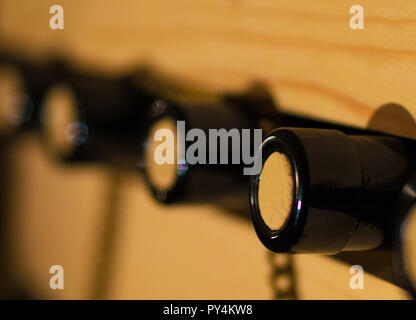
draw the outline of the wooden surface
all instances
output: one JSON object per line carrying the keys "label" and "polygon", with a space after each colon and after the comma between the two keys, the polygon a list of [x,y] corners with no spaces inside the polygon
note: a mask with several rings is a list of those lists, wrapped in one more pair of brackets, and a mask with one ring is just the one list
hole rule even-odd
{"label": "wooden surface", "polygon": [[[0,0],[0,48],[37,60],[58,53],[79,68],[121,73],[141,64],[150,64],[181,81],[216,90],[241,90],[258,81],[266,85],[274,96],[277,107],[293,113],[361,127],[368,126],[415,139],[416,88],[416,8],[412,1],[361,1],[365,11],[365,30],[354,31],[349,28],[349,7],[357,1],[342,1],[244,0],[226,0],[124,1],[120,3],[108,0],[59,0],[65,11],[65,30],[55,31],[49,29],[49,7],[58,2],[50,0]],[[83,298],[96,297],[121,298],[272,298],[266,253],[250,225],[213,206],[178,205],[168,209],[155,203],[145,189],[142,181],[134,174],[125,174],[121,180],[120,215],[114,221],[116,230],[109,228],[105,201],[112,175],[107,169],[91,167],[66,168],[51,161],[43,152],[36,137],[25,137],[11,151],[14,195],[10,200],[13,217],[10,227],[12,260],[17,278],[22,277],[38,296],[53,298]],[[406,294],[395,286],[370,275],[366,276],[366,290],[358,291],[349,289],[349,265],[327,257],[297,255],[295,263],[299,276],[298,282],[300,298],[406,298]],[[65,270],[65,288],[62,292],[50,290],[48,267],[53,264],[62,264]],[[103,246],[102,241],[108,233],[115,239]]]}
{"label": "wooden surface", "polygon": [[[415,55],[416,12],[412,1],[361,1],[365,11],[365,29],[356,31],[349,28],[349,8],[355,1],[315,0],[313,5],[306,1],[242,0],[236,1],[226,0],[124,1],[122,6],[110,0],[91,0],[87,2],[79,0],[63,0],[59,2],[65,9],[65,30],[52,31],[49,27],[49,7],[56,2],[49,0],[2,0],[0,14],[0,36],[4,47],[15,52],[30,53],[30,57],[41,57],[53,52],[62,54],[79,66],[117,72],[142,63],[150,63],[185,81],[221,89],[240,89],[257,80],[268,86],[282,109],[328,120],[365,127],[379,108],[385,104],[394,103],[406,109],[412,116],[416,116],[416,99],[413,93],[416,82],[414,75]],[[416,127],[413,122],[403,123],[399,107],[383,116],[390,121],[390,125],[372,123],[373,126],[407,136],[416,137]]]}

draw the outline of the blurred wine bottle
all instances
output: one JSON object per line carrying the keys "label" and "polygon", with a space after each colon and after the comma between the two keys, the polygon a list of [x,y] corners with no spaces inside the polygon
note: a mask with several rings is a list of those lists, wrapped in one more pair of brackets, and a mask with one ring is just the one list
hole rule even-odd
{"label": "blurred wine bottle", "polygon": [[[247,201],[247,187],[248,177],[243,175],[243,160],[241,154],[242,147],[241,138],[243,129],[253,130],[258,127],[258,121],[248,113],[235,105],[222,103],[212,104],[177,103],[164,100],[156,100],[152,103],[150,124],[148,128],[144,148],[144,177],[150,189],[157,200],[163,203],[168,203],[182,200],[192,202],[218,201],[222,198],[233,195],[243,198],[243,204]],[[210,130],[223,130],[224,139],[215,134],[215,144],[210,136]],[[164,132],[170,139],[165,140],[157,138],[158,132]],[[250,143],[251,151],[254,155],[253,143]],[[171,160],[164,161],[165,156]],[[254,132],[250,132],[251,138]],[[162,148],[166,149],[161,153]],[[191,156],[195,160],[190,160]]]}
{"label": "blurred wine bottle", "polygon": [[111,77],[103,75],[78,73],[67,70],[63,79],[55,82],[46,95],[42,107],[42,136],[47,150],[58,159],[69,162],[96,162],[133,167],[137,164],[141,138],[144,122],[145,109],[149,104],[150,99],[142,92],[133,86],[130,76],[122,77]]}
{"label": "blurred wine bottle", "polygon": [[44,61],[43,62],[31,63],[23,59],[4,55],[0,55],[0,135],[3,137],[9,137],[28,128],[33,128],[37,126],[38,122],[38,111],[46,91],[60,73],[60,63],[56,60],[52,59],[48,62]]}

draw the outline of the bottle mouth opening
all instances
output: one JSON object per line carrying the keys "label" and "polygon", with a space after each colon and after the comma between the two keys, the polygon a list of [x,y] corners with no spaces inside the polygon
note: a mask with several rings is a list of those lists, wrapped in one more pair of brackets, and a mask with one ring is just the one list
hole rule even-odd
{"label": "bottle mouth opening", "polygon": [[63,158],[73,155],[77,147],[85,143],[88,138],[89,132],[88,126],[80,118],[80,108],[75,95],[69,87],[64,85],[58,85],[50,89],[44,100],[42,108],[42,119],[44,131],[48,148],[54,153]]}
{"label": "bottle mouth opening", "polygon": [[177,132],[176,119],[170,116],[164,116],[155,121],[151,126],[148,132],[148,137],[145,155],[145,167],[147,178],[154,189],[168,191],[174,188],[178,178],[181,174],[180,169],[180,165],[177,160],[178,150],[178,145]]}
{"label": "bottle mouth opening", "polygon": [[293,180],[293,168],[287,156],[283,153],[275,151],[264,161],[262,170],[259,176],[258,197],[259,212],[263,221],[268,228],[273,231],[279,231],[284,228],[291,214],[294,198],[293,192],[295,184]]}
{"label": "bottle mouth opening", "polygon": [[250,185],[250,199],[251,217],[257,234],[262,243],[269,249],[275,252],[289,252],[300,238],[306,218],[304,186],[308,184],[308,171],[306,167],[305,153],[297,137],[290,131],[283,128],[275,130],[265,138],[260,149],[263,167],[261,172],[257,176],[252,178]]}

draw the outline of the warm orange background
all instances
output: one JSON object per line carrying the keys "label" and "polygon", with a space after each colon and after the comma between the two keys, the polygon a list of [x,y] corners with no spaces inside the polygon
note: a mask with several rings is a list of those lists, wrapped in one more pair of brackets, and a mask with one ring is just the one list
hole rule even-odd
{"label": "warm orange background", "polygon": [[[44,59],[51,53],[60,53],[77,68],[96,69],[116,74],[146,61],[165,72],[195,85],[222,90],[239,90],[256,81],[263,82],[272,92],[278,105],[284,110],[331,121],[366,127],[379,108],[387,102],[403,106],[388,110],[373,126],[385,131],[412,137],[416,136],[413,118],[416,112],[414,65],[415,52],[416,13],[408,1],[363,1],[366,11],[365,31],[352,31],[348,24],[348,9],[355,1],[285,1],[247,0],[237,1],[215,0],[136,1],[26,0],[0,0],[0,46],[11,52],[35,60]],[[57,298],[153,298],[270,299],[272,295],[266,251],[258,240],[249,222],[235,217],[214,205],[179,205],[164,207],[152,200],[140,176],[134,172],[123,172],[119,177],[117,211],[109,210],[109,195],[114,174],[109,168],[86,166],[69,167],[55,162],[45,155],[36,134],[21,136],[6,153],[9,184],[8,262],[12,267],[12,280],[22,282],[36,297]],[[331,298],[406,298],[405,292],[367,272],[363,291],[349,289],[349,265],[331,258],[315,256],[296,256],[295,261],[299,298]],[[65,9],[65,29],[60,31],[49,30],[49,7],[59,2]],[[49,266],[61,264],[65,271],[65,290],[53,292],[49,287]]]}

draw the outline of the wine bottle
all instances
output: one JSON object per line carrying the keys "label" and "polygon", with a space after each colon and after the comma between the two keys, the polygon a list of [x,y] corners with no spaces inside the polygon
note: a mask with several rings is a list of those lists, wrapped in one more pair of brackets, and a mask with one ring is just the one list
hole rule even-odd
{"label": "wine bottle", "polygon": [[[251,134],[251,138],[248,142],[250,152],[254,154],[257,147],[254,142],[254,130],[261,130],[265,133],[278,126],[286,126],[293,125],[304,127],[335,128],[350,133],[362,132],[362,130],[306,118],[281,112],[276,108],[274,100],[266,88],[257,84],[249,88],[246,92],[238,93],[219,94],[207,103],[203,101],[196,101],[194,96],[187,102],[185,98],[178,102],[172,99],[162,98],[153,103],[151,119],[147,131],[145,147],[143,154],[145,159],[143,172],[146,180],[153,194],[158,201],[165,203],[180,201],[217,201],[230,194],[239,195],[230,197],[230,202],[243,204],[247,203],[249,178],[243,174],[244,161],[239,153],[239,164],[231,164],[232,146],[230,142],[227,151],[229,163],[221,165],[208,163],[210,156],[220,150],[208,150],[205,163],[190,164],[184,158],[181,163],[158,165],[154,159],[155,149],[161,142],[154,141],[154,134],[160,129],[167,128],[171,131],[177,133],[177,121],[185,121],[187,131],[198,128],[203,130],[206,137],[209,137],[209,129],[218,130],[222,128],[228,131],[234,129],[238,131],[238,137],[242,137],[243,129],[248,129]],[[184,146],[179,146],[179,149],[187,150],[195,141],[186,141],[179,139]],[[208,146],[211,141],[207,140],[203,142]],[[176,134],[173,140],[178,142]],[[173,149],[178,150],[177,143]],[[246,142],[241,141],[240,147]],[[177,153],[173,157],[177,159]]]}
{"label": "wine bottle", "polygon": [[[248,191],[248,177],[243,174],[244,161],[241,154],[243,129],[252,130],[257,127],[257,120],[236,105],[220,103],[214,105],[201,103],[197,104],[178,103],[160,99],[154,101],[151,108],[152,116],[147,131],[146,140],[144,144],[143,171],[146,182],[155,198],[162,203],[168,203],[180,201],[196,202],[215,201],[228,197],[241,200],[240,203],[246,203]],[[158,150],[164,142],[173,161],[162,163],[157,159]],[[159,130],[167,130],[172,133],[170,141],[157,141],[156,137]],[[197,161],[189,161],[190,146],[198,142],[201,149],[192,154],[198,157]],[[232,138],[223,140],[217,136],[212,135],[212,131],[218,132],[222,130],[225,135],[232,132]],[[202,137],[193,136],[189,140],[189,133],[197,129]]]}
{"label": "wine bottle", "polygon": [[409,180],[402,189],[400,196],[394,211],[394,219],[393,217],[390,224],[392,227],[393,251],[392,255],[393,259],[392,263],[395,277],[395,282],[409,291],[415,299],[416,297],[416,174],[414,171]]}
{"label": "wine bottle", "polygon": [[52,83],[59,72],[60,65],[58,61],[53,59],[48,62],[39,62],[35,64],[18,58],[3,55],[0,59],[0,134],[6,138],[25,129],[36,127],[38,120],[38,114],[39,106],[47,89]]}
{"label": "wine bottle", "polygon": [[72,162],[99,162],[133,167],[137,164],[144,118],[144,108],[148,105],[146,95],[133,89],[129,77],[111,77],[94,74],[88,74],[67,71],[64,78],[53,85],[48,92],[42,105],[42,136],[47,150],[57,158],[63,161]]}
{"label": "wine bottle", "polygon": [[263,164],[262,171],[251,179],[250,188],[250,203],[252,220],[258,237],[268,249],[278,252],[334,254],[344,251],[351,251],[388,248],[391,244],[390,230],[392,212],[402,188],[407,181],[411,165],[412,153],[411,142],[401,138],[383,135],[348,135],[336,130],[292,128],[282,128],[274,131],[265,138],[260,149]]}

